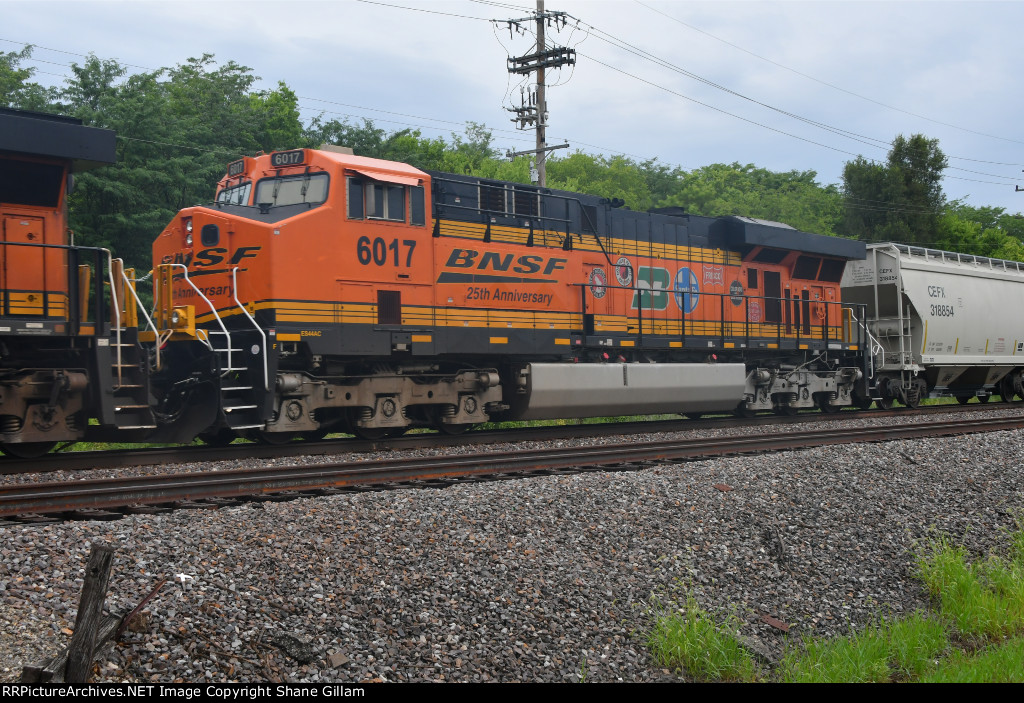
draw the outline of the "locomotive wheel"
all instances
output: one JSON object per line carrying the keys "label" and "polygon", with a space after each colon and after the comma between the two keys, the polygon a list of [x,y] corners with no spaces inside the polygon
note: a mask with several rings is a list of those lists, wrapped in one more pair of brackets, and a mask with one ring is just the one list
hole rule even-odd
{"label": "locomotive wheel", "polygon": [[855,391],[852,396],[852,406],[857,409],[864,411],[869,410],[873,402],[870,396],[864,397]]}
{"label": "locomotive wheel", "polygon": [[286,444],[297,437],[299,433],[293,432],[269,432],[261,430],[257,434],[258,439],[261,443],[273,446],[278,446]]}
{"label": "locomotive wheel", "polygon": [[388,435],[390,430],[387,428],[376,428],[354,427],[350,429],[355,436],[363,440],[374,441],[385,439]]}
{"label": "locomotive wheel", "polygon": [[2,445],[2,451],[9,456],[21,459],[33,459],[41,457],[48,453],[56,446],[57,442],[32,442],[30,443],[14,443]]}
{"label": "locomotive wheel", "polygon": [[822,398],[818,405],[819,409],[824,413],[831,414],[839,412],[841,408],[828,402],[828,398]]}
{"label": "locomotive wheel", "polygon": [[215,432],[209,433],[200,433],[197,437],[202,443],[208,446],[219,447],[226,446],[232,443],[237,436],[234,431],[228,428],[223,428]]}

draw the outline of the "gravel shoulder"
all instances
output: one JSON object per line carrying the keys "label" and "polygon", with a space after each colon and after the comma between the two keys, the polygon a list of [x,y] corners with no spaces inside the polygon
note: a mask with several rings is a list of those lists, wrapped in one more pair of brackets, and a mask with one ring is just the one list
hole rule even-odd
{"label": "gravel shoulder", "polygon": [[[5,526],[0,551],[0,679],[15,681],[23,664],[34,663],[68,642],[90,543],[96,539],[117,548],[107,605],[110,610],[130,610],[163,575],[192,577],[168,583],[148,607],[149,623],[100,653],[97,681],[576,681],[585,667],[587,681],[665,681],[679,678],[651,662],[644,640],[654,612],[682,601],[688,591],[710,611],[739,616],[744,637],[768,660],[779,657],[788,639],[844,633],[873,619],[927,608],[927,596],[913,576],[914,554],[928,538],[945,533],[979,556],[1002,545],[1024,511],[1024,431],[952,438],[856,445],[667,465],[630,473],[594,473],[462,484],[442,489],[404,489],[123,518],[113,522]],[[791,625],[788,636],[764,621],[765,615]]]}

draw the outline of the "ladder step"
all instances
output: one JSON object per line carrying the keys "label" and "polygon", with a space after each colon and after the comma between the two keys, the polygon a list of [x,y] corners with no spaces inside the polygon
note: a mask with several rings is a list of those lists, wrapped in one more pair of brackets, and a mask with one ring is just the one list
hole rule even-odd
{"label": "ladder step", "polygon": [[252,409],[256,409],[258,406],[254,404],[250,405],[228,406],[222,407],[225,413],[241,410]]}
{"label": "ladder step", "polygon": [[248,367],[228,367],[220,369],[223,372],[240,371],[244,371],[248,370]]}
{"label": "ladder step", "polygon": [[149,409],[150,406],[142,404],[136,404],[134,405],[123,405],[115,406],[115,412],[124,412],[132,410]]}
{"label": "ladder step", "polygon": [[118,429],[126,430],[147,429],[156,429],[157,425],[153,424],[151,425],[117,425]]}
{"label": "ladder step", "polygon": [[248,390],[252,390],[254,386],[230,386],[226,387],[222,387],[221,390],[223,392],[231,391]]}
{"label": "ladder step", "polygon": [[263,428],[265,424],[244,424],[242,425],[229,425],[230,428],[235,429],[248,429]]}

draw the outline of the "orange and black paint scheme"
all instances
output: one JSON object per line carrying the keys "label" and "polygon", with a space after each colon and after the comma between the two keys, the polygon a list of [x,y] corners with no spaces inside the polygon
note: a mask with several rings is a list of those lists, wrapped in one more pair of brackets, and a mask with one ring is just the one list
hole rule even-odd
{"label": "orange and black paint scheme", "polygon": [[88,438],[141,438],[157,428],[149,395],[148,367],[141,358],[131,323],[136,306],[126,306],[130,285],[120,262],[103,249],[75,245],[66,216],[75,173],[116,162],[115,136],[112,131],[84,126],[78,119],[0,108],[0,368],[0,446],[5,454],[26,458],[47,452],[57,442]]}
{"label": "orange and black paint scheme", "polygon": [[[764,366],[760,382],[747,381],[735,402],[751,401],[751,407],[785,409],[823,402],[773,388],[774,369],[806,369],[820,376],[831,373],[838,385],[813,392],[831,409],[847,403],[863,359],[862,342],[841,303],[839,284],[846,261],[865,256],[862,243],[805,233],[779,224],[736,217],[705,218],[670,209],[637,213],[604,198],[466,176],[422,171],[408,165],[357,156],[335,149],[282,151],[233,162],[218,187],[214,205],[183,209],[154,243],[159,325],[166,343],[184,342],[207,351],[224,386],[219,438],[247,430],[278,440],[343,428],[376,437],[423,423],[455,432],[482,420],[516,416],[516,395],[529,394],[529,364],[563,364],[567,373],[583,364],[728,363],[748,373]],[[608,406],[595,414],[618,414],[611,387]]]}

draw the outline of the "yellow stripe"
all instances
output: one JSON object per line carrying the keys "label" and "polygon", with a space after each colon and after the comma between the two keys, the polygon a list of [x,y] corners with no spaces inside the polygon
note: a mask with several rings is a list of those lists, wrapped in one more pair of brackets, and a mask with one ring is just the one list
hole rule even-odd
{"label": "yellow stripe", "polygon": [[302,336],[298,334],[282,333],[277,335],[278,341],[289,341],[287,342],[300,341]]}
{"label": "yellow stripe", "polygon": [[554,341],[555,345],[569,345],[570,343],[570,339],[566,338],[556,338]]}
{"label": "yellow stripe", "polygon": [[417,343],[432,342],[432,335],[411,335],[412,342]]}
{"label": "yellow stripe", "polygon": [[490,337],[490,344],[508,344],[508,338],[506,337]]}
{"label": "yellow stripe", "polygon": [[620,346],[625,347],[635,347],[635,341],[631,340],[623,340],[620,342]]}

